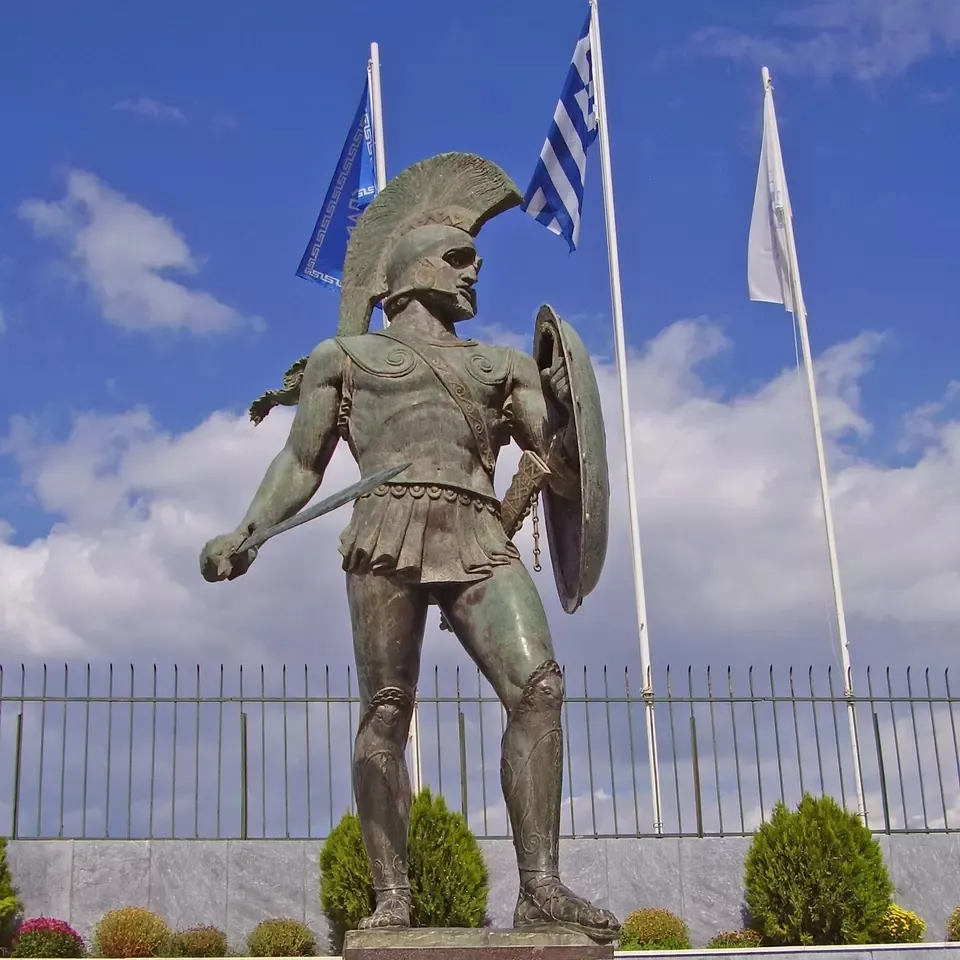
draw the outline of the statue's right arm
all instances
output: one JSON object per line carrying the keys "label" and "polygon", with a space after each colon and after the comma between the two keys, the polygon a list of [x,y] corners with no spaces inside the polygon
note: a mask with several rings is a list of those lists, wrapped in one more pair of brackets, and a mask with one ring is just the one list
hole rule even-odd
{"label": "statue's right arm", "polygon": [[296,413],[285,445],[272,462],[240,526],[245,531],[249,532],[271,526],[295,514],[307,504],[317,491],[339,439],[337,420],[341,394],[342,351],[332,339],[319,344],[312,353],[304,371]]}

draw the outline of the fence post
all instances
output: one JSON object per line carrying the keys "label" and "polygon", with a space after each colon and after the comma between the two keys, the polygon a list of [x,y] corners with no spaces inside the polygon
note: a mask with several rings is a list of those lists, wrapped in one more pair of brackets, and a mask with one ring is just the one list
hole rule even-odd
{"label": "fence post", "polygon": [[691,711],[690,719],[691,745],[692,750],[691,755],[693,771],[694,792],[697,832],[697,836],[702,838],[704,834],[703,825],[703,815],[701,793],[701,786],[699,765],[698,748],[695,717]]}
{"label": "fence post", "polygon": [[884,831],[888,836],[891,832],[891,829],[885,772],[885,768],[883,758],[878,714],[873,712],[873,723],[878,764],[879,782],[881,794],[881,799],[885,826]]}
{"label": "fence post", "polygon": [[241,839],[247,840],[248,836],[248,748],[247,725],[247,713],[241,710],[240,717],[240,777],[241,781],[240,812],[240,829]]}
{"label": "fence post", "polygon": [[13,785],[11,839],[17,839],[18,835],[21,777],[23,726],[23,715],[22,710],[17,716],[16,722]]}
{"label": "fence post", "polygon": [[467,768],[466,758],[465,739],[465,718],[463,713],[458,708],[458,718],[460,765],[461,801],[462,815],[466,821],[468,818]]}

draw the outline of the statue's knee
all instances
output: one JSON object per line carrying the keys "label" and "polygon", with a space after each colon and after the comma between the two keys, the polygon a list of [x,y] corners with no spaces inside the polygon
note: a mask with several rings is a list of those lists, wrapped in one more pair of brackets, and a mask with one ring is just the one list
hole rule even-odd
{"label": "statue's knee", "polygon": [[377,691],[369,702],[358,731],[358,741],[370,737],[380,740],[385,740],[403,745],[406,739],[413,710],[413,699],[400,688],[388,687]]}
{"label": "statue's knee", "polygon": [[548,710],[559,709],[563,702],[564,692],[563,676],[560,666],[554,661],[549,659],[536,668],[525,684],[521,697],[521,704],[529,709]]}

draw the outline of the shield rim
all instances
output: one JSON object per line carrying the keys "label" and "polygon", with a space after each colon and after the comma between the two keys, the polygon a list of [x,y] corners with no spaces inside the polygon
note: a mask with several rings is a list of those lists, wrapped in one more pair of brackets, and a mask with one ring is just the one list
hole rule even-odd
{"label": "shield rim", "polygon": [[[587,359],[586,370],[578,369],[577,392],[574,396],[572,411],[577,438],[577,452],[580,474],[580,544],[575,583],[571,583],[553,545],[560,540],[554,533],[558,522],[556,518],[562,512],[555,493],[547,486],[542,490],[547,535],[557,591],[564,611],[571,615],[581,606],[583,599],[595,589],[604,566],[609,542],[609,467],[606,455],[606,433],[601,416],[602,438],[600,444],[603,454],[598,465],[591,460],[590,467],[599,473],[595,481],[605,490],[602,519],[588,515],[584,486],[585,451],[589,445],[585,440],[583,417],[579,398],[585,391],[593,394],[597,409],[601,411],[599,390],[592,364],[585,346],[574,327],[562,319],[550,305],[544,303],[538,311],[534,332],[534,354],[538,367],[544,328],[549,327],[554,343],[561,353],[568,376],[571,368],[571,340]],[[586,570],[585,561],[586,556],[599,557],[593,570]],[[563,510],[569,511],[565,500]]]}

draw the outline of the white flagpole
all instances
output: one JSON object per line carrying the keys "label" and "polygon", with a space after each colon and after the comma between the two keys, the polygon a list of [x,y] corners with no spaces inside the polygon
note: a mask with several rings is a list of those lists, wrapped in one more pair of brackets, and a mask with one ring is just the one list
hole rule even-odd
{"label": "white flagpole", "polygon": [[[860,817],[866,822],[866,815],[850,656],[840,579],[821,423],[807,325],[807,319],[801,284],[792,220],[792,211],[788,203],[778,207],[775,212],[783,225],[788,271],[795,315],[799,330],[812,417],[830,568],[838,629],[842,667],[844,676],[844,694],[847,701],[849,728],[853,758],[858,810]],[[763,66],[762,73],[765,95],[772,97],[773,88],[769,70]],[[777,135],[777,169],[782,172],[782,158]]]}
{"label": "white flagpole", "polygon": [[378,192],[384,188],[387,184],[383,130],[379,47],[377,42],[372,42],[370,49],[370,60],[368,64],[368,77],[370,88],[373,135],[375,156],[375,173]]}
{"label": "white flagpole", "polygon": [[[372,42],[370,48],[370,59],[368,63],[368,76],[371,104],[371,122],[373,131],[375,176],[378,194],[387,184],[383,123],[379,47],[377,42]],[[419,708],[415,700],[409,733],[409,743],[411,755],[410,772],[411,790],[414,797],[420,793],[422,784],[421,754],[419,740]],[[389,324],[384,312],[383,317],[384,329]]]}
{"label": "white flagpole", "polygon": [[613,190],[598,9],[598,0],[590,0],[592,10],[591,27],[592,70],[596,113],[599,130],[600,154],[616,358],[619,383],[626,467],[628,512],[630,525],[636,611],[639,632],[641,667],[643,676],[642,693],[645,703],[647,741],[655,833],[660,834],[663,828],[659,768],[656,735],[652,677],[637,506],[625,339],[624,330],[617,235],[613,197]]}

